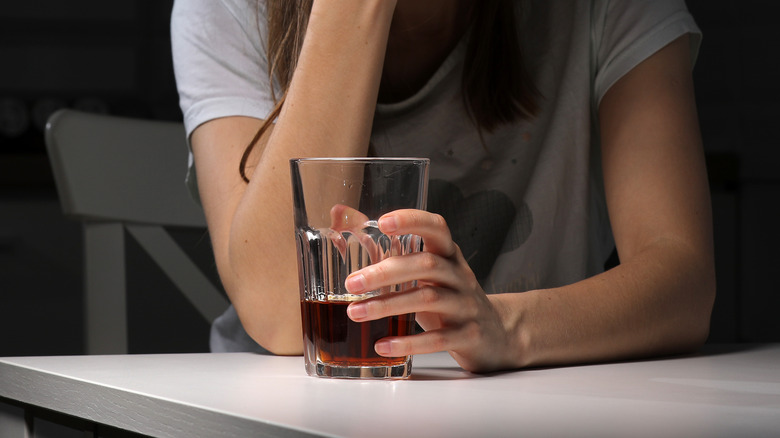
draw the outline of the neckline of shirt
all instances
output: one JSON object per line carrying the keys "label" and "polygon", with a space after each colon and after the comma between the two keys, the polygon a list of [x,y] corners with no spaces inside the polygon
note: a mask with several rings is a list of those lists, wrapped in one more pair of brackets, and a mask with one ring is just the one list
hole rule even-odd
{"label": "neckline of shirt", "polygon": [[449,74],[462,59],[466,49],[466,42],[470,32],[466,33],[426,83],[416,92],[411,96],[398,102],[388,103],[377,103],[376,112],[378,115],[387,116],[406,110],[414,106],[428,96],[437,85],[443,81],[445,77]]}

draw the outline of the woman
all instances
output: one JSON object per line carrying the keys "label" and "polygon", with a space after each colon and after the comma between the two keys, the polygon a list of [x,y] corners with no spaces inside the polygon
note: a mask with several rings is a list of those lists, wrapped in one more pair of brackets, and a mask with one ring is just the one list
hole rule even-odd
{"label": "woman", "polygon": [[[690,74],[700,36],[682,0],[589,1],[321,0],[310,1],[178,0],[173,11],[172,32],[176,73],[192,156],[190,182],[195,182],[205,211],[220,276],[233,306],[212,328],[212,350],[263,349],[278,354],[300,354],[302,346],[288,167],[288,158],[311,156],[427,156],[431,158],[431,212],[397,210],[379,221],[382,232],[422,235],[426,247],[422,254],[391,258],[351,275],[345,285],[353,293],[415,279],[425,285],[417,290],[351,304],[348,313],[357,322],[414,311],[424,332],[413,336],[381,339],[374,347],[380,355],[397,356],[447,350],[466,370],[479,371],[610,360],[689,351],[706,340],[715,287],[709,195]],[[603,273],[603,263],[616,245],[621,264]]]}

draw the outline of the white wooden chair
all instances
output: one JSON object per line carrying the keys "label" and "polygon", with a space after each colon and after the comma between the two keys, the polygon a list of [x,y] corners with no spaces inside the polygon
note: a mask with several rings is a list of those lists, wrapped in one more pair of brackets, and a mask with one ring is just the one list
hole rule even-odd
{"label": "white wooden chair", "polygon": [[45,134],[47,149],[64,215],[84,222],[84,270],[86,337],[87,354],[120,354],[128,351],[124,231],[133,237],[209,323],[228,307],[227,300],[169,235],[164,226],[205,228],[205,220],[201,208],[191,199],[183,181],[187,159],[184,128],[181,123],[140,120],[85,113],[66,109],[54,113],[48,121]]}

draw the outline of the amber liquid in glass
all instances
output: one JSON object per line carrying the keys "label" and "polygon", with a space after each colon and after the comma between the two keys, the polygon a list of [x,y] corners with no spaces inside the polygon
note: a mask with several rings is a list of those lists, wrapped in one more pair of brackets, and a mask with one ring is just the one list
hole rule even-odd
{"label": "amber liquid in glass", "polygon": [[353,322],[346,313],[349,301],[311,301],[305,300],[301,302],[302,308],[304,342],[313,344],[318,361],[335,366],[391,366],[404,364],[408,357],[382,357],[375,352],[374,345],[377,340],[390,336],[404,336],[414,334],[414,314],[399,315],[366,322]]}

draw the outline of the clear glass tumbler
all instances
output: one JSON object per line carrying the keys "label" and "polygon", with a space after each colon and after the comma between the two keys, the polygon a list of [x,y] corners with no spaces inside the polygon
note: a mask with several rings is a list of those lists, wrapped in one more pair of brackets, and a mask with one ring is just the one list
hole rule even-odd
{"label": "clear glass tumbler", "polygon": [[291,160],[295,231],[298,254],[298,266],[303,327],[305,365],[308,375],[347,378],[405,378],[411,373],[411,356],[386,358],[375,354],[374,343],[383,337],[408,335],[414,332],[414,314],[398,315],[370,322],[356,323],[347,317],[346,308],[351,302],[387,293],[397,293],[413,287],[414,283],[399,284],[357,295],[347,293],[343,283],[350,273],[389,257],[421,251],[421,239],[416,235],[388,236],[378,230],[377,221],[383,214],[400,209],[426,209],[429,159],[420,158],[303,158]]}

